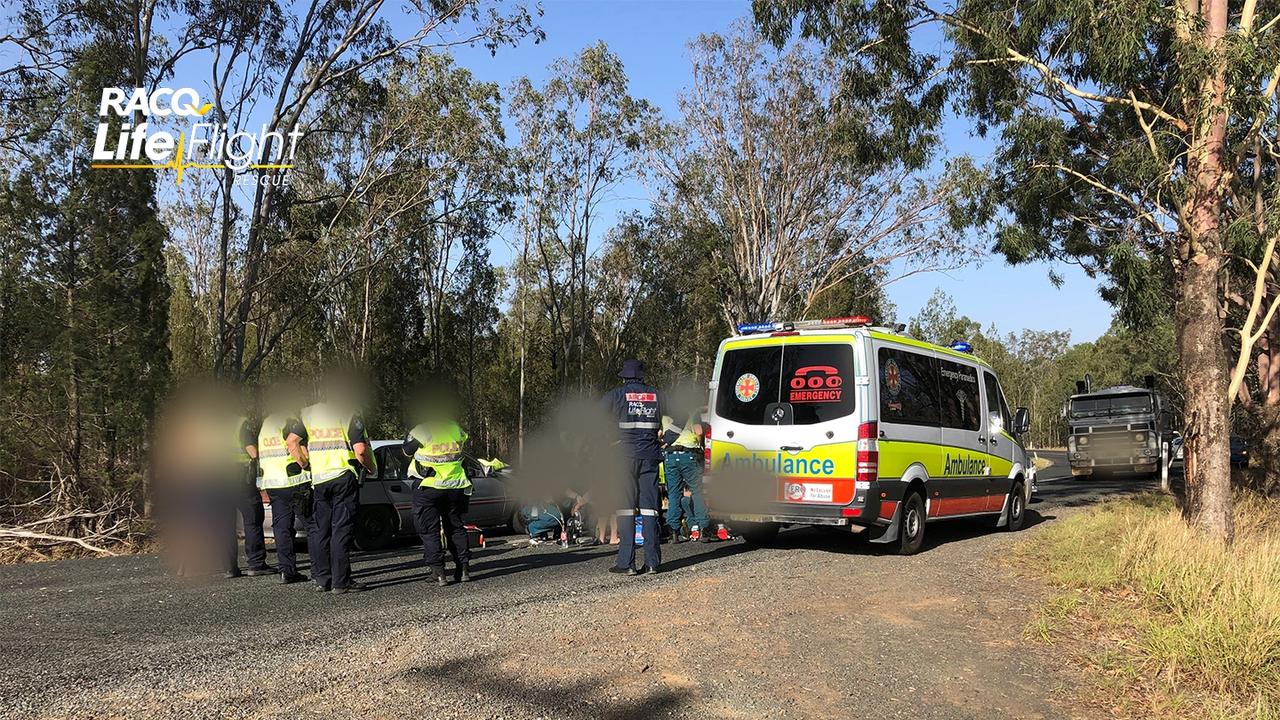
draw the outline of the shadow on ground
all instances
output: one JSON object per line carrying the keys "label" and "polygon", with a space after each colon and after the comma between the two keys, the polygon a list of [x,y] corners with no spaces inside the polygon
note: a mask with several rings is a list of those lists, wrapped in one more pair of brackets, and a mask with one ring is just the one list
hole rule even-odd
{"label": "shadow on ground", "polygon": [[535,715],[539,717],[575,718],[613,720],[639,720],[647,718],[676,716],[689,712],[693,694],[689,689],[658,688],[647,691],[644,696],[630,700],[616,700],[617,688],[610,685],[606,679],[586,678],[575,681],[556,680],[552,686],[544,687],[530,682],[523,677],[503,671],[495,659],[474,655],[462,659],[414,667],[404,674],[405,679],[422,687],[425,694],[446,686],[487,698],[494,706],[515,705],[514,716]]}
{"label": "shadow on ground", "polygon": [[[880,544],[870,542],[862,535],[841,529],[818,527],[804,527],[782,532],[770,547],[782,549],[810,549],[841,554],[891,555],[896,553],[897,543]],[[926,526],[925,541],[919,553],[925,553],[951,543],[964,541],[989,534],[1007,532],[1004,528],[994,528],[994,518],[967,518],[928,522]],[[1028,529],[1046,521],[1055,519],[1057,515],[1043,514],[1028,507],[1023,530]]]}

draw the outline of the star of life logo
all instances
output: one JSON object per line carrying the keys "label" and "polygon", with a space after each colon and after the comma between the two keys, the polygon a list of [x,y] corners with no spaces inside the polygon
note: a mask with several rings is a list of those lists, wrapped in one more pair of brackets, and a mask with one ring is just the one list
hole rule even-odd
{"label": "star of life logo", "polygon": [[[103,89],[99,109],[100,120],[95,133],[91,167],[95,169],[143,169],[174,170],[176,183],[180,185],[185,171],[195,169],[230,170],[242,173],[251,170],[287,170],[292,168],[298,141],[304,133],[295,126],[286,132],[262,123],[257,131],[235,130],[211,117],[215,105],[201,101],[199,93],[191,88],[174,89],[163,87],[156,89],[107,87]],[[288,174],[254,174],[245,175],[237,181],[287,183]],[[172,119],[189,122],[190,126],[171,129],[155,127]]]}

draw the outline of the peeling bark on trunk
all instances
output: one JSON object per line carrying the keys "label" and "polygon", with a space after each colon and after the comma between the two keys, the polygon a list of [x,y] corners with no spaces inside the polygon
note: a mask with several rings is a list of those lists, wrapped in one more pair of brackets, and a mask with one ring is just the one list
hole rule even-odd
{"label": "peeling bark on trunk", "polygon": [[1187,414],[1185,445],[1186,502],[1183,509],[1187,519],[1211,536],[1230,541],[1233,532],[1231,508],[1229,450],[1230,428],[1227,361],[1222,343],[1223,324],[1218,312],[1217,277],[1221,262],[1211,254],[1202,254],[1188,263],[1182,279],[1177,310],[1178,326],[1177,346],[1183,377]]}
{"label": "peeling bark on trunk", "polygon": [[1224,324],[1219,299],[1219,282],[1227,252],[1224,243],[1222,222],[1227,173],[1224,157],[1227,125],[1225,62],[1220,43],[1227,29],[1228,9],[1226,0],[1214,0],[1201,7],[1204,20],[1202,44],[1213,57],[1215,69],[1204,78],[1197,95],[1198,112],[1188,156],[1187,174],[1192,180],[1183,214],[1187,236],[1179,253],[1183,260],[1176,284],[1177,348],[1183,376],[1187,431],[1184,443],[1186,496],[1183,511],[1188,521],[1208,536],[1228,543],[1234,538],[1230,470],[1231,407],[1229,365],[1224,345]]}

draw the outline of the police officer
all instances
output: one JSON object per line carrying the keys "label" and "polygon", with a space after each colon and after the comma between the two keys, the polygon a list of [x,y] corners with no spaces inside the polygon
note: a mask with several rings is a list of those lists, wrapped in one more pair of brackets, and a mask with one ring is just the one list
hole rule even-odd
{"label": "police officer", "polygon": [[[604,400],[607,410],[616,420],[625,457],[624,479],[621,490],[622,508],[617,511],[621,539],[617,559],[610,572],[634,575],[657,571],[660,563],[660,549],[658,516],[660,501],[658,470],[661,459],[660,444],[661,417],[664,404],[661,392],[643,382],[644,368],[639,360],[625,360],[619,373],[624,383],[605,395]],[[645,562],[638,570],[634,568],[634,518],[637,510],[641,516]]]}
{"label": "police officer", "polygon": [[302,434],[306,432],[297,416],[289,413],[275,412],[264,418],[257,440],[259,452],[259,487],[267,493],[272,509],[273,533],[282,584],[289,584],[305,580],[305,576],[297,571],[295,544],[296,517],[307,523],[309,537],[314,533],[310,522],[311,510],[310,474],[302,469]]}
{"label": "police officer", "polygon": [[[228,490],[230,533],[224,577],[235,578],[244,575],[256,576],[272,574],[276,571],[267,564],[264,531],[265,514],[256,484],[257,434],[246,416],[238,416],[232,421],[236,438],[236,458]],[[239,550],[235,530],[235,515],[238,511],[243,525],[245,554],[248,561],[248,569],[242,573],[238,565]]]}
{"label": "police officer", "polygon": [[702,487],[702,457],[701,448],[703,429],[697,415],[693,415],[681,426],[677,426],[672,418],[663,416],[664,458],[663,462],[668,494],[667,525],[671,528],[675,542],[681,542],[685,537],[681,532],[682,518],[687,521],[689,528],[688,539],[695,541],[710,539],[705,532],[708,521]]}
{"label": "police officer", "polygon": [[290,430],[306,444],[300,454],[311,474],[313,498],[312,533],[309,537],[309,551],[312,562],[312,577],[319,590],[341,593],[368,590],[366,585],[351,580],[350,553],[359,497],[358,468],[362,467],[370,473],[376,472],[375,462],[362,417],[350,409],[348,403],[327,400],[303,409],[299,424]]}
{"label": "police officer", "polygon": [[473,485],[465,471],[462,460],[462,449],[468,437],[467,433],[443,411],[437,408],[428,412],[428,419],[411,430],[402,443],[402,451],[409,460],[408,474],[415,489],[412,499],[415,527],[423,544],[425,566],[439,587],[449,585],[445,573],[445,556],[440,535],[442,523],[449,542],[449,551],[454,561],[454,582],[470,582],[469,565],[470,556],[468,537],[462,518],[467,509]]}

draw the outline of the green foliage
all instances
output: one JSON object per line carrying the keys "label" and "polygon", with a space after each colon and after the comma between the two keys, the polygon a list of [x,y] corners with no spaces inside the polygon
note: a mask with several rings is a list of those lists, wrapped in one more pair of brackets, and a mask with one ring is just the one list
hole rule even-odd
{"label": "green foliage", "polygon": [[1095,388],[1126,384],[1140,385],[1147,374],[1156,376],[1158,390],[1171,401],[1176,413],[1181,407],[1177,379],[1173,372],[1173,328],[1166,321],[1141,332],[1131,330],[1118,321],[1096,341],[1070,345],[1070,332],[1025,329],[1018,333],[1001,334],[993,324],[984,330],[979,323],[958,312],[952,299],[939,288],[907,324],[909,335],[934,343],[946,345],[957,339],[969,341],[976,355],[989,362],[996,371],[1010,406],[1027,406],[1031,419],[1030,442],[1037,447],[1059,447],[1065,445],[1066,429],[1059,412],[1075,389],[1075,381],[1090,375]]}
{"label": "green foliage", "polygon": [[[147,461],[145,452],[151,420],[168,387],[168,275],[163,250],[169,235],[158,214],[152,177],[146,174],[92,171],[79,148],[92,145],[97,116],[95,101],[103,86],[133,86],[141,82],[133,75],[126,21],[108,8],[91,5],[61,16],[33,3],[22,16],[27,28],[51,26],[57,34],[31,40],[29,63],[4,74],[3,82],[23,89],[18,103],[0,106],[0,127],[16,132],[0,143],[4,171],[0,178],[0,228],[5,259],[0,271],[0,409],[13,423],[0,445],[0,494],[22,501],[48,488],[42,483],[63,482],[58,502],[91,504],[136,490]],[[72,163],[46,163],[46,157],[72,157]],[[40,63],[55,57],[66,65]]]}
{"label": "green foliage", "polygon": [[848,160],[868,172],[901,164],[910,169],[921,169],[929,163],[939,142],[938,131],[946,98],[944,84],[938,81],[939,57],[922,51],[912,42],[911,31],[915,14],[906,3],[889,0],[858,0],[838,2],[823,0],[753,0],[752,8],[757,26],[768,40],[781,49],[794,36],[823,43],[840,67],[840,102],[867,108],[867,115],[879,122],[847,116],[836,131]]}

